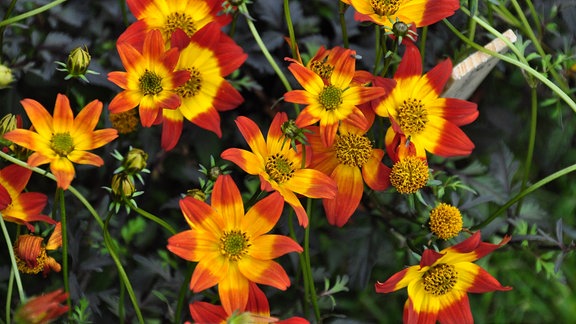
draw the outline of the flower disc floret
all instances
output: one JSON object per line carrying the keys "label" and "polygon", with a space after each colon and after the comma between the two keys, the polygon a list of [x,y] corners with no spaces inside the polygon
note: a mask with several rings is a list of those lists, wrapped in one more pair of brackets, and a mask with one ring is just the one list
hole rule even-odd
{"label": "flower disc floret", "polygon": [[342,96],[342,90],[337,87],[333,85],[327,85],[320,93],[318,98],[319,102],[326,110],[331,111],[336,109],[343,103]]}
{"label": "flower disc floret", "polygon": [[185,32],[188,36],[192,36],[197,30],[196,24],[194,19],[189,15],[185,13],[177,12],[173,12],[166,16],[166,21],[162,29],[164,35],[171,35],[176,29],[180,29]]}
{"label": "flower disc floret", "polygon": [[371,141],[366,136],[349,133],[344,135],[340,135],[335,142],[336,152],[336,156],[339,162],[346,165],[354,167],[363,167],[368,161],[372,154],[373,147]]}
{"label": "flower disc floret", "polygon": [[138,79],[139,83],[140,90],[146,95],[156,95],[163,91],[162,82],[162,77],[154,72],[150,71],[151,70],[146,69],[142,76]]}
{"label": "flower disc floret", "polygon": [[247,250],[251,245],[250,241],[246,233],[239,230],[233,230],[229,231],[224,231],[220,239],[220,252],[231,261],[236,261],[240,260],[243,256],[247,254]]}
{"label": "flower disc floret", "polygon": [[374,10],[375,13],[381,16],[391,16],[395,14],[398,10],[402,2],[402,0],[370,0],[370,4]]}
{"label": "flower disc floret", "polygon": [[446,240],[457,236],[462,229],[463,223],[461,214],[458,208],[451,205],[445,203],[441,203],[430,212],[430,230],[437,236],[442,239]]}
{"label": "flower disc floret", "polygon": [[195,67],[190,67],[185,70],[190,71],[190,79],[186,83],[179,87],[175,90],[178,95],[183,98],[187,98],[196,96],[201,91],[203,82],[202,76],[199,70]]}
{"label": "flower disc floret", "polygon": [[403,132],[407,135],[414,135],[419,134],[423,131],[425,127],[428,122],[428,112],[424,105],[420,99],[408,98],[398,107],[398,114],[397,121],[401,128]]}
{"label": "flower disc floret", "polygon": [[454,266],[449,264],[442,264],[442,263],[432,267],[422,276],[423,286],[425,291],[435,296],[440,296],[450,292],[456,284],[458,279],[458,274]]}
{"label": "flower disc floret", "polygon": [[69,132],[62,133],[57,133],[53,135],[50,141],[51,148],[55,151],[54,152],[60,156],[65,157],[74,150],[74,142]]}
{"label": "flower disc floret", "polygon": [[268,157],[266,161],[265,168],[266,173],[269,175],[270,179],[280,184],[284,183],[293,177],[295,170],[294,163],[288,159],[281,153],[277,153]]}
{"label": "flower disc floret", "polygon": [[406,194],[413,193],[423,187],[427,183],[429,176],[427,163],[420,158],[413,156],[408,156],[403,159],[395,163],[391,171],[390,178],[390,182],[396,189],[399,193]]}
{"label": "flower disc floret", "polygon": [[313,60],[310,64],[310,69],[320,76],[321,78],[325,80],[329,80],[334,70],[334,66],[322,60]]}

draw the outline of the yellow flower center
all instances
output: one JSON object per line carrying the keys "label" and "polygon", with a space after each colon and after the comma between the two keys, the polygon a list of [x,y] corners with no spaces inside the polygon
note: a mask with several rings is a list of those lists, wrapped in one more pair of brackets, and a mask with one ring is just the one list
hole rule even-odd
{"label": "yellow flower center", "polygon": [[14,245],[15,257],[19,271],[28,274],[36,274],[43,270],[48,258],[45,247],[43,245],[43,239],[40,237],[26,234],[18,237]]}
{"label": "yellow flower center", "polygon": [[166,17],[166,21],[162,29],[163,33],[166,35],[171,35],[176,29],[180,29],[184,31],[188,36],[192,36],[197,30],[197,28],[195,25],[195,20],[189,15],[185,13],[173,12]]}
{"label": "yellow flower center", "polygon": [[225,231],[220,239],[220,252],[231,261],[237,261],[241,259],[247,252],[248,248],[251,246],[249,238],[246,233],[238,230],[232,230],[230,231]]}
{"label": "yellow flower center", "polygon": [[372,155],[372,142],[365,136],[348,133],[348,134],[338,136],[335,143],[336,151],[336,156],[340,163],[343,164],[354,167],[363,167]]}
{"label": "yellow flower center", "polygon": [[319,95],[319,102],[326,110],[330,111],[334,110],[340,106],[343,102],[342,97],[342,90],[332,85],[326,85],[322,91]]}
{"label": "yellow flower center", "polygon": [[445,264],[439,264],[426,271],[422,278],[425,291],[435,296],[440,296],[450,292],[454,287],[456,283],[458,278],[458,274],[453,265]]}
{"label": "yellow flower center", "polygon": [[445,203],[441,203],[430,212],[430,219],[429,223],[431,231],[438,237],[445,240],[452,238],[458,235],[462,228],[463,223],[461,214],[458,208]]}
{"label": "yellow flower center", "polygon": [[402,2],[402,0],[370,0],[370,6],[373,8],[374,12],[380,16],[391,16],[395,14],[398,10]]}
{"label": "yellow flower center", "polygon": [[127,134],[135,131],[139,124],[139,119],[137,115],[137,109],[131,109],[124,112],[112,114],[108,115],[110,120],[113,128],[114,128],[121,134]]}
{"label": "yellow flower center", "polygon": [[155,73],[146,69],[143,75],[139,79],[139,86],[141,91],[146,95],[156,95],[163,90],[162,83],[162,77]]}
{"label": "yellow flower center", "polygon": [[413,193],[425,186],[429,176],[427,163],[421,159],[414,156],[408,156],[393,165],[390,176],[390,183],[395,187],[397,191],[403,194]]}
{"label": "yellow flower center", "polygon": [[288,160],[283,154],[277,153],[268,157],[265,166],[265,171],[269,176],[271,180],[275,181],[280,184],[285,182],[289,180],[294,174],[295,170],[293,162]]}
{"label": "yellow flower center", "polygon": [[71,135],[67,132],[64,133],[57,133],[53,135],[50,141],[51,147],[54,152],[60,156],[65,157],[74,150],[74,144]]}
{"label": "yellow flower center", "polygon": [[187,69],[190,73],[190,79],[185,83],[181,86],[176,89],[177,94],[182,98],[194,97],[199,93],[202,87],[202,80],[201,73],[195,67],[191,67]]}
{"label": "yellow flower center", "polygon": [[330,78],[335,67],[322,60],[315,60],[310,63],[310,69],[321,77],[321,78],[326,80]]}
{"label": "yellow flower center", "polygon": [[428,121],[428,113],[425,107],[419,99],[410,98],[405,100],[397,109],[398,113],[397,121],[405,135],[408,136],[421,133],[424,129]]}

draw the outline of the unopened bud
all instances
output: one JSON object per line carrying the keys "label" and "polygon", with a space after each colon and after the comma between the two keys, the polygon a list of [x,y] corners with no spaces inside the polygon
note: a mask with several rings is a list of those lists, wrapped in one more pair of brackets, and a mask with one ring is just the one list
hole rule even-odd
{"label": "unopened bud", "polygon": [[202,190],[198,189],[189,189],[191,190],[187,190],[186,195],[187,196],[204,202],[206,199],[206,195]]}
{"label": "unopened bud", "polygon": [[66,66],[69,74],[72,76],[78,76],[86,74],[89,65],[91,60],[91,57],[86,46],[82,47],[77,47],[71,51],[66,62]]}
{"label": "unopened bud", "polygon": [[136,190],[135,185],[132,178],[123,173],[119,173],[114,175],[112,179],[111,188],[112,192],[114,196],[121,199],[122,197],[128,198],[132,197],[132,196]]}
{"label": "unopened bud", "polygon": [[14,81],[14,77],[10,68],[4,65],[0,64],[0,89],[6,88],[10,86],[10,84]]}
{"label": "unopened bud", "polygon": [[139,172],[146,168],[147,163],[148,155],[145,151],[137,148],[132,148],[126,155],[123,161],[123,165],[124,169],[127,173],[132,174]]}

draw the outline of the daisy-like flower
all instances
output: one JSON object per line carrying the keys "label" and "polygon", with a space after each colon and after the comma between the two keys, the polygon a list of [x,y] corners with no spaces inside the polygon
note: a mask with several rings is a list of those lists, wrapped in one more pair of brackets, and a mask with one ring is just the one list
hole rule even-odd
{"label": "daisy-like flower", "polygon": [[362,112],[356,106],[384,95],[384,90],[378,87],[365,87],[352,81],[355,75],[355,51],[335,46],[330,53],[331,59],[334,63],[333,69],[325,66],[320,70],[314,68],[324,76],[329,72],[329,82],[325,82],[322,76],[296,62],[291,63],[288,67],[298,82],[303,86],[305,90],[294,90],[287,92],[284,96],[285,101],[295,103],[307,105],[296,119],[296,125],[301,128],[319,122],[321,139],[327,148],[332,145],[341,121],[347,121],[362,129],[368,129],[368,122]]}
{"label": "daisy-like flower", "polygon": [[198,31],[190,38],[186,37],[184,33],[174,33],[173,44],[181,49],[179,60],[176,66],[176,70],[187,70],[190,74],[190,79],[184,84],[174,90],[181,97],[181,104],[176,110],[164,109],[163,114],[164,120],[162,138],[162,147],[166,150],[173,149],[181,135],[183,118],[203,128],[214,132],[217,136],[221,137],[220,119],[219,112],[234,109],[243,102],[242,96],[224,77],[240,67],[248,56],[232,39],[222,32],[216,23],[210,23]]}
{"label": "daisy-like flower", "polygon": [[305,228],[308,224],[308,217],[296,194],[300,194],[312,198],[324,198],[333,199],[337,191],[337,187],[333,180],[320,171],[306,167],[309,163],[310,151],[306,155],[307,159],[303,169],[302,160],[302,151],[304,149],[301,145],[297,145],[297,151],[292,148],[289,142],[283,135],[282,126],[288,119],[286,113],[277,113],[271,124],[266,141],[256,123],[249,119],[241,116],[237,118],[236,123],[241,133],[252,150],[252,152],[236,148],[227,149],[221,154],[222,158],[233,162],[249,174],[260,176],[262,190],[279,192],[287,203],[293,207],[300,223]]}
{"label": "daisy-like flower", "polygon": [[348,3],[352,5],[357,12],[355,18],[361,21],[371,21],[379,25],[391,27],[396,20],[407,23],[411,23],[418,27],[428,26],[452,15],[460,6],[459,0],[349,0]]}
{"label": "daisy-like flower", "polygon": [[85,105],[75,119],[68,98],[62,94],[57,94],[53,117],[37,100],[25,99],[21,102],[35,130],[16,129],[4,135],[5,138],[34,152],[26,161],[30,166],[35,167],[43,164],[50,163],[50,169],[56,178],[58,187],[66,191],[75,175],[75,171],[72,163],[102,166],[104,162],[101,157],[88,151],[98,148],[114,140],[117,136],[117,131],[113,129],[94,130],[99,120],[103,105],[100,101],[95,100]]}
{"label": "daisy-like flower", "polygon": [[[444,157],[469,155],[475,146],[459,127],[470,123],[476,119],[478,115],[477,105],[471,102],[454,98],[443,98],[439,97],[451,74],[452,64],[450,60],[446,60],[440,63],[426,74],[422,75],[421,56],[416,46],[411,43],[407,43],[405,53],[394,77],[396,84],[392,89],[378,104],[373,106],[377,115],[389,117],[392,125],[388,132],[394,132],[405,136],[407,140],[415,146],[417,156],[425,158],[425,151]],[[394,137],[387,133],[386,137]]]}
{"label": "daisy-like flower", "polygon": [[180,201],[180,207],[191,229],[177,234],[169,238],[167,249],[188,261],[198,262],[191,279],[190,287],[193,292],[200,292],[217,284],[221,303],[228,315],[237,310],[242,312],[246,309],[249,297],[249,282],[268,285],[284,290],[290,285],[290,281],[284,269],[272,259],[291,252],[301,252],[302,248],[290,238],[282,235],[267,234],[275,225],[281,215],[284,203],[279,193],[273,193],[258,202],[245,213],[241,195],[235,183],[229,175],[221,175],[215,182],[210,205],[191,197],[186,197]]}
{"label": "daisy-like flower", "polygon": [[346,224],[360,203],[364,189],[364,182],[373,190],[385,190],[389,184],[390,169],[381,162],[385,151],[373,147],[373,142],[366,136],[364,131],[354,127],[341,127],[340,132],[336,137],[332,146],[325,147],[317,134],[317,127],[311,128],[313,135],[308,136],[313,151],[312,168],[319,170],[328,175],[336,182],[338,189],[335,199],[323,199],[323,204],[329,223],[341,227]]}
{"label": "daisy-like flower", "polygon": [[424,251],[419,265],[409,267],[395,274],[383,283],[377,281],[375,288],[377,293],[389,293],[407,287],[408,291],[408,299],[405,304],[403,323],[426,323],[433,324],[438,321],[442,323],[472,323],[473,321],[467,293],[479,293],[511,290],[511,287],[503,286],[493,277],[481,267],[473,263],[508,242],[510,237],[506,237],[498,244],[493,244],[481,242],[481,235],[479,231],[469,238],[462,242],[439,252],[429,249]]}
{"label": "daisy-like flower", "polygon": [[32,170],[13,164],[0,170],[0,188],[2,206],[0,206],[0,212],[4,220],[21,224],[26,225],[30,231],[34,231],[34,226],[29,222],[38,221],[42,221],[51,224],[56,224],[55,220],[41,213],[47,204],[47,198],[45,194],[34,192],[22,192],[25,188],[32,174]]}
{"label": "daisy-like flower", "polygon": [[409,194],[414,193],[426,185],[429,178],[429,170],[426,156],[417,156],[414,144],[408,141],[404,135],[388,132],[385,140],[388,154],[394,163],[390,173],[390,183],[400,194]]}
{"label": "daisy-like flower", "polygon": [[113,114],[121,113],[134,108],[139,105],[139,113],[141,122],[144,127],[149,127],[153,124],[162,122],[162,109],[176,109],[181,103],[180,98],[174,90],[189,80],[190,75],[189,71],[174,71],[179,55],[178,48],[172,48],[166,52],[163,38],[159,31],[154,30],[147,34],[144,40],[143,50],[139,51],[129,43],[117,42],[117,49],[126,71],[113,71],[108,74],[108,79],[124,90],[114,97],[109,105],[109,111]]}
{"label": "daisy-like flower", "polygon": [[222,9],[222,0],[128,0],[127,4],[133,14],[137,19],[136,23],[131,24],[119,38],[118,42],[127,42],[140,49],[142,45],[142,41],[147,33],[152,30],[158,30],[162,33],[164,40],[169,41],[176,30],[180,29],[189,37],[202,28],[211,22],[217,22],[221,27],[231,21],[231,15],[218,14]]}
{"label": "daisy-like flower", "polygon": [[440,203],[430,211],[429,220],[429,224],[431,232],[441,239],[447,240],[457,236],[462,229],[463,223],[462,216],[459,209],[456,207],[446,203]]}

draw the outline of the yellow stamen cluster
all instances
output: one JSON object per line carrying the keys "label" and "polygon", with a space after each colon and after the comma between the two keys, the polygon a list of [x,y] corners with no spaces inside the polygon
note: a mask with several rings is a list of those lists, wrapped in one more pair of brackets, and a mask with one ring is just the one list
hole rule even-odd
{"label": "yellow stamen cluster", "polygon": [[187,69],[190,73],[190,79],[185,83],[174,91],[182,98],[194,97],[199,93],[202,87],[202,77],[200,72],[196,67],[191,67]]}
{"label": "yellow stamen cluster", "polygon": [[325,80],[329,80],[331,76],[334,69],[334,66],[331,65],[322,60],[315,60],[310,62],[310,69],[321,77],[321,78]]}
{"label": "yellow stamen cluster", "polygon": [[431,294],[435,296],[440,296],[450,292],[454,287],[456,283],[458,278],[458,274],[453,265],[445,264],[439,264],[426,271],[422,278],[424,289],[426,292]]}
{"label": "yellow stamen cluster", "polygon": [[354,167],[363,167],[368,161],[372,154],[372,143],[366,136],[349,133],[337,137],[335,144],[336,152],[336,156],[340,163],[343,164]]}
{"label": "yellow stamen cluster", "polygon": [[166,17],[166,21],[161,31],[166,35],[171,35],[176,29],[180,29],[185,32],[187,36],[191,36],[198,30],[195,24],[195,20],[189,15],[185,13],[173,12]]}
{"label": "yellow stamen cluster", "polygon": [[127,111],[119,113],[110,114],[109,117],[113,128],[114,128],[121,134],[127,134],[135,131],[140,123],[138,118],[136,109],[132,109]]}
{"label": "yellow stamen cluster", "polygon": [[163,90],[162,83],[162,77],[155,73],[147,69],[146,69],[142,76],[138,79],[139,83],[139,87],[141,91],[142,91],[144,95],[156,95]]}
{"label": "yellow stamen cluster", "polygon": [[280,184],[285,182],[289,180],[294,174],[295,170],[294,163],[290,161],[281,153],[277,153],[268,157],[265,166],[265,172],[269,175],[270,179]]}
{"label": "yellow stamen cluster", "polygon": [[398,10],[402,2],[402,0],[370,0],[370,5],[374,10],[374,12],[380,16],[390,16],[395,14]]}
{"label": "yellow stamen cluster", "polygon": [[342,97],[342,90],[332,85],[326,85],[320,94],[318,99],[320,104],[327,110],[329,111],[337,109],[343,102]]}
{"label": "yellow stamen cluster", "polygon": [[73,140],[71,136],[67,131],[63,133],[57,133],[53,135],[50,141],[51,147],[54,152],[60,156],[65,157],[74,150],[74,144]]}
{"label": "yellow stamen cluster", "polygon": [[462,229],[463,223],[462,217],[459,209],[451,205],[445,203],[441,203],[430,212],[430,222],[429,220],[430,229],[436,236],[442,239],[447,240],[456,236],[457,236]]}
{"label": "yellow stamen cluster", "polygon": [[393,165],[390,176],[390,182],[396,189],[399,193],[406,194],[413,193],[425,186],[429,177],[429,173],[427,163],[423,160],[414,156],[408,156]]}
{"label": "yellow stamen cluster", "polygon": [[403,132],[405,134],[408,136],[418,134],[422,132],[428,122],[428,111],[419,99],[410,98],[405,100],[397,109],[398,113],[397,121]]}
{"label": "yellow stamen cluster", "polygon": [[248,249],[251,245],[250,240],[247,234],[239,230],[232,230],[230,231],[225,231],[220,239],[220,252],[231,261],[237,261],[241,259],[248,251]]}

